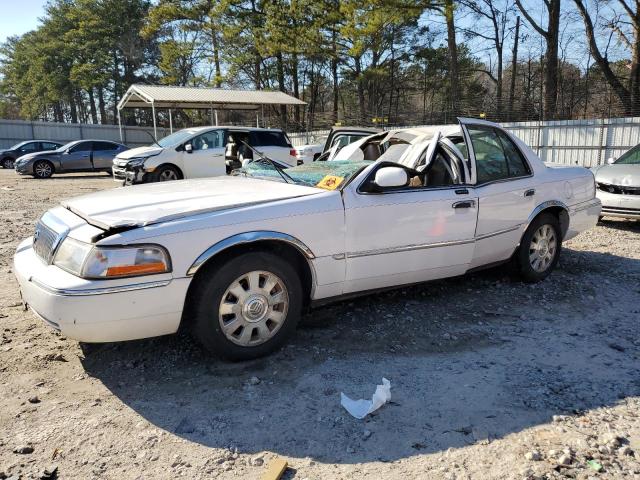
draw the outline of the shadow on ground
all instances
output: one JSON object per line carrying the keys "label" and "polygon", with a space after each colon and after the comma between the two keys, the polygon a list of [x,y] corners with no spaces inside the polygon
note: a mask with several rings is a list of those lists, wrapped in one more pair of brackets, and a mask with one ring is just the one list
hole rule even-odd
{"label": "shadow on ground", "polygon": [[[624,310],[640,302],[640,289],[628,291],[628,304],[622,304],[597,286],[605,278],[624,286],[627,275],[640,275],[640,261],[606,254],[565,250],[560,269],[542,284],[528,285],[507,278],[502,269],[392,291],[318,309],[307,315],[291,345],[262,360],[232,364],[212,359],[184,335],[86,348],[83,363],[87,373],[101,380],[120,400],[151,423],[189,441],[213,447],[237,447],[241,453],[269,451],[294,457],[309,457],[322,462],[347,463],[394,460],[495,438],[549,421],[552,415],[612,405],[628,396],[640,395],[640,385],[635,368],[640,350],[635,344],[638,324]],[[369,398],[382,376],[392,380],[392,402],[365,420],[351,418],[339,405],[341,390],[354,398]],[[259,377],[260,383],[253,385],[250,377]],[[372,434],[365,440],[364,430]]]}

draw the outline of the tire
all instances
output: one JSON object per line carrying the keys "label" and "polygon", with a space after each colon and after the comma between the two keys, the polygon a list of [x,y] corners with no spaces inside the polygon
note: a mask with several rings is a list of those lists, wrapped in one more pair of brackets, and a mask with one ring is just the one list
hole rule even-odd
{"label": "tire", "polygon": [[52,163],[46,160],[39,160],[34,163],[33,168],[33,175],[35,178],[44,179],[50,178],[54,172],[54,168]]}
{"label": "tire", "polygon": [[2,168],[7,169],[13,169],[15,164],[15,160],[9,157],[5,157],[2,161]]}
{"label": "tire", "polygon": [[559,260],[562,244],[562,235],[558,218],[550,213],[543,213],[535,218],[531,223],[522,238],[515,260],[520,274],[524,281],[532,283],[542,281],[553,271]]}
{"label": "tire", "polygon": [[[303,300],[300,276],[292,265],[277,255],[266,252],[249,252],[232,258],[221,264],[213,265],[203,272],[190,298],[193,303],[190,307],[193,316],[191,325],[195,336],[212,354],[224,359],[236,361],[254,359],[268,354],[281,347],[293,333],[300,318]],[[265,290],[272,284],[270,291]]]}
{"label": "tire", "polygon": [[158,182],[178,180],[182,178],[179,171],[175,167],[168,165],[166,165],[159,168],[155,173],[154,177],[154,181]]}

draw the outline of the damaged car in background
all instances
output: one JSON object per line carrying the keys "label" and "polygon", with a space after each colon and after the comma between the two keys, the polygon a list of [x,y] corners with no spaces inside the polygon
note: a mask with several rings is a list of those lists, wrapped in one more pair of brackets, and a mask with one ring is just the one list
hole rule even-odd
{"label": "damaged car in background", "polygon": [[165,183],[98,192],[68,200],[45,213],[37,223],[34,236],[21,242],[14,257],[14,269],[25,304],[53,328],[70,338],[86,342],[122,341],[175,333],[179,328],[189,329],[213,354],[236,360],[260,357],[279,347],[291,336],[304,309],[320,303],[380,289],[449,277],[511,261],[526,282],[543,281],[557,265],[563,242],[596,224],[601,209],[591,172],[581,167],[547,168],[529,147],[496,124],[474,119],[460,119],[460,125],[384,132],[342,148],[346,158],[283,169],[267,158],[259,158],[233,176]]}
{"label": "damaged car in background", "polygon": [[624,153],[619,159],[609,158],[606,165],[599,166],[592,169],[595,176],[597,188],[597,196],[602,202],[602,216],[640,220],[640,144]]}

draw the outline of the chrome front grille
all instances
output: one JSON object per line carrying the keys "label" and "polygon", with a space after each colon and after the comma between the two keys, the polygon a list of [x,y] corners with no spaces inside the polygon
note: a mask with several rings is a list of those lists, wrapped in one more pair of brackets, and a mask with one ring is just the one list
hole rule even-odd
{"label": "chrome front grille", "polygon": [[33,248],[36,254],[47,264],[51,264],[57,248],[68,232],[68,228],[47,212],[38,220],[33,238]]}

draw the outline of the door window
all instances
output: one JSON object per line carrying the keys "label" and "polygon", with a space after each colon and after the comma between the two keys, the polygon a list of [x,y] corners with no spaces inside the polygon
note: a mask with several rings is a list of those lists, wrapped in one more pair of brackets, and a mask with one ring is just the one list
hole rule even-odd
{"label": "door window", "polygon": [[96,151],[112,151],[117,150],[118,146],[118,145],[115,144],[110,142],[93,142],[93,150]]}
{"label": "door window", "polygon": [[26,144],[22,146],[19,150],[21,153],[34,152],[38,150],[38,143],[36,142],[32,142]]}
{"label": "door window", "polygon": [[69,152],[72,153],[87,151],[91,151],[91,142],[82,142],[75,145],[69,149]]}
{"label": "door window", "polygon": [[47,142],[43,142],[41,143],[42,147],[42,150],[55,150],[60,147],[59,146],[59,145],[53,143]]}
{"label": "door window", "polygon": [[526,163],[520,152],[510,139],[503,133],[489,127],[469,126],[468,131],[475,155],[477,175],[477,183],[481,184],[493,181],[524,176],[529,173]]}
{"label": "door window", "polygon": [[199,150],[204,150],[221,147],[223,146],[223,130],[215,130],[213,131],[207,132],[196,137],[191,140],[192,147],[194,151]]}

